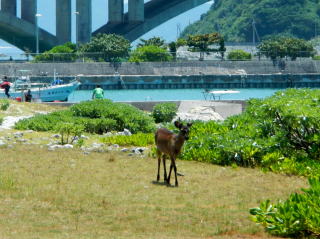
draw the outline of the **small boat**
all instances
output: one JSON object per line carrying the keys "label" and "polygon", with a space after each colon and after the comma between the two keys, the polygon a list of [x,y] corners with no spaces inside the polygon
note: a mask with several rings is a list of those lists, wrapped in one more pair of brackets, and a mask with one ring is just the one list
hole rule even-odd
{"label": "small boat", "polygon": [[203,93],[205,100],[211,100],[209,99],[216,100],[221,100],[221,96],[227,94],[233,94],[240,93],[240,91],[236,90],[217,90],[209,91],[211,90],[206,90],[204,91],[203,92]]}
{"label": "small boat", "polygon": [[[69,96],[81,83],[77,79],[77,77],[69,83],[63,84],[62,81],[56,78],[56,74],[54,73],[53,83],[41,83],[31,82],[29,75],[21,76],[16,79],[14,83],[12,83],[9,93],[10,94],[10,98],[15,99],[19,99],[24,101],[26,92],[27,93],[29,89],[32,96],[32,101],[43,102],[64,101],[68,101]],[[4,89],[0,89],[0,98],[8,98],[5,94]]]}

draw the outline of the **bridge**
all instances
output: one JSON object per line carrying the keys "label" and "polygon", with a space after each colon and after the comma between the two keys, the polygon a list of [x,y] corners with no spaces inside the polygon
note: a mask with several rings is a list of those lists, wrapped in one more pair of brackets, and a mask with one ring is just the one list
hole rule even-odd
{"label": "bridge", "polygon": [[[211,0],[152,0],[146,3],[142,0],[128,0],[128,12],[124,13],[124,0],[108,0],[108,6],[107,6],[109,19],[107,23],[92,33],[92,9],[91,7],[92,0],[76,0],[76,43],[85,43],[89,41],[91,37],[99,33],[114,33],[122,35],[130,41],[134,41],[149,31],[168,20],[182,13]],[[0,38],[17,47],[25,51],[36,52],[36,40],[38,37],[39,51],[42,52],[60,44],[71,41],[71,34],[72,30],[71,19],[72,14],[71,5],[71,0],[56,0],[56,35],[51,34],[44,29],[39,28],[37,22],[37,0],[21,0],[21,17],[17,17],[17,0],[1,0],[0,23]]]}

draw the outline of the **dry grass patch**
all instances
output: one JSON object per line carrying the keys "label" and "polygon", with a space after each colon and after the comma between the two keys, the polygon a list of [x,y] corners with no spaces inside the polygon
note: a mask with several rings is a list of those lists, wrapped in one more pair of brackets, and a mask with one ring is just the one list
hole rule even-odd
{"label": "dry grass patch", "polygon": [[8,109],[5,111],[0,111],[0,116],[6,116],[10,115],[11,116],[21,116],[32,115],[39,112],[50,112],[64,109],[64,107],[59,106],[55,106],[39,103],[19,102],[18,102],[14,100],[9,100],[10,105]]}
{"label": "dry grass patch", "polygon": [[263,173],[259,170],[226,168],[202,163],[178,161],[178,170],[186,175],[179,178],[180,187],[176,188],[154,183],[156,176],[156,160],[137,156],[131,157],[119,152],[85,154],[77,150],[65,150],[49,151],[38,146],[28,146],[20,145],[13,148],[0,148],[0,238],[140,238],[267,238],[260,227],[249,221],[248,208],[259,205],[259,202],[267,198],[274,199],[285,198],[291,193],[306,185],[306,179],[268,173]]}

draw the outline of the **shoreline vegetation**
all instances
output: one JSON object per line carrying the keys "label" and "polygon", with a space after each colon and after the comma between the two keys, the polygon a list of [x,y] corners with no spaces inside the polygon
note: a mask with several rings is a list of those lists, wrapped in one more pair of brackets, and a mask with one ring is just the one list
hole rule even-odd
{"label": "shoreline vegetation", "polygon": [[[230,117],[221,122],[195,122],[178,164],[178,169],[184,176],[179,179],[180,187],[170,187],[156,181],[156,164],[152,134],[155,129],[154,116],[160,125],[173,131],[172,118],[177,109],[172,105],[163,105],[152,112],[135,111],[134,107],[105,100],[84,102],[68,108],[54,107],[42,104],[0,101],[0,117],[30,115],[35,116],[21,121],[15,127],[20,129],[0,130],[0,189],[1,195],[0,236],[7,238],[33,238],[37,236],[44,238],[60,237],[77,238],[151,238],[274,238],[278,236],[313,235],[306,224],[288,231],[293,234],[282,234],[288,229],[284,226],[296,225],[296,221],[287,221],[285,216],[279,215],[285,223],[275,221],[270,227],[283,228],[282,231],[269,231],[273,236],[268,235],[258,223],[265,226],[263,217],[250,218],[249,208],[252,215],[268,215],[264,206],[271,202],[274,207],[282,207],[278,200],[285,202],[289,198],[295,198],[294,193],[305,195],[308,184],[307,177],[319,175],[318,148],[319,139],[315,136],[319,129],[319,90],[301,89],[287,89],[265,99],[251,99],[245,113]],[[317,179],[313,179],[311,186],[316,190]],[[297,201],[291,199],[290,204],[299,205]],[[117,135],[120,129],[127,134]],[[313,195],[309,193],[311,201]]]}

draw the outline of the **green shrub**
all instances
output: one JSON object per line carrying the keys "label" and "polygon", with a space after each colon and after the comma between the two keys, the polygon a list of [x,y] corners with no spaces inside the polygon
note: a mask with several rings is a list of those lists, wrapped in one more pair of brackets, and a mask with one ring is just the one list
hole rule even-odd
{"label": "green shrub", "polygon": [[5,99],[0,99],[0,110],[5,111],[9,108],[10,104],[9,100]]}
{"label": "green shrub", "polygon": [[229,61],[230,60],[251,60],[252,56],[251,53],[249,53],[243,50],[239,49],[237,50],[233,50],[229,52],[227,57]]}
{"label": "green shrub", "polygon": [[314,55],[312,59],[315,60],[320,60],[320,55],[315,55],[315,57]]}
{"label": "green shrub", "polygon": [[35,62],[54,62],[52,61],[59,62],[71,62],[75,61],[76,57],[76,45],[70,42],[65,43],[65,44],[53,47],[51,50],[47,51],[44,52],[39,55],[35,56],[34,61]]}
{"label": "green shrub", "polygon": [[70,109],[74,116],[80,117],[95,118],[100,118],[111,119],[116,121],[116,126],[113,130],[121,131],[126,128],[133,133],[142,132],[146,133],[155,131],[155,126],[154,122],[152,118],[142,111],[133,106],[128,104],[118,103],[114,103],[109,100],[94,100],[92,101],[88,101],[73,105]]}
{"label": "green shrub", "polygon": [[169,122],[171,122],[176,115],[177,111],[177,105],[174,103],[161,103],[154,106],[152,111],[152,115],[155,120],[156,123]]}
{"label": "green shrub", "polygon": [[271,204],[270,200],[265,201],[260,204],[260,207],[250,209],[253,221],[263,226],[267,232],[277,236],[295,238],[318,238],[320,234],[320,206],[319,202],[320,188],[320,182],[319,177],[309,179],[310,189],[302,189],[303,193],[302,194],[294,193],[286,201],[278,203],[274,205]]}
{"label": "green shrub", "polygon": [[141,146],[145,147],[146,146],[153,145],[154,143],[154,134],[152,133],[136,133],[138,134],[133,134],[129,136],[125,135],[119,135],[109,136],[102,139],[102,142],[108,144],[117,144],[121,146]]}
{"label": "green shrub", "polygon": [[83,132],[84,128],[83,126],[78,124],[72,123],[58,123],[60,124],[56,125],[55,130],[56,132],[60,133],[61,137],[61,142],[60,142],[62,145],[67,144],[72,144],[76,137],[80,137]]}
{"label": "green shrub", "polygon": [[168,51],[160,47],[152,45],[148,45],[146,46],[140,47],[134,50],[131,55],[129,59],[129,62],[157,62],[170,61],[172,60],[172,56],[170,55]]}
{"label": "green shrub", "polygon": [[[195,160],[209,162],[222,165],[229,165],[236,164],[240,166],[252,167],[259,166],[269,170],[301,175],[319,174],[319,164],[317,163],[320,156],[320,91],[307,89],[289,89],[284,91],[280,91],[271,97],[262,100],[256,99],[249,100],[247,110],[240,115],[233,116],[220,123],[214,122],[198,122],[193,125],[190,135],[190,140],[186,142],[183,153],[181,157],[186,160]],[[310,168],[310,170],[305,170],[305,168]]]}
{"label": "green shrub", "polygon": [[55,129],[55,126],[61,122],[78,124],[83,126],[85,132],[101,134],[110,131],[123,131],[125,128],[129,130],[133,133],[142,132],[153,132],[155,129],[155,124],[153,118],[136,108],[128,104],[114,103],[109,100],[95,100],[91,101],[83,102],[74,105],[67,110],[54,112],[46,115],[41,114],[30,118],[19,121],[15,126],[16,129],[22,130],[31,129],[37,131],[51,131]]}

